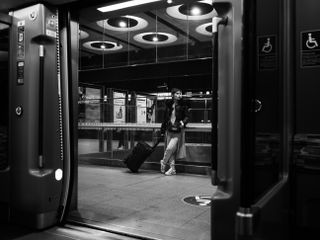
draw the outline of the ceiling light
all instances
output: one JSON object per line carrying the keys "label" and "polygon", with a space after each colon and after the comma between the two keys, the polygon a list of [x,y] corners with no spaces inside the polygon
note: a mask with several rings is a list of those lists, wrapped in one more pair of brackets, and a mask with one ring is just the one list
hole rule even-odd
{"label": "ceiling light", "polygon": [[127,26],[126,22],[122,21],[119,22],[119,27],[126,28]]}
{"label": "ceiling light", "polygon": [[109,41],[89,41],[84,43],[83,42],[83,47],[84,47],[91,50],[100,51],[105,53],[106,52],[111,52],[119,50],[123,48],[123,46],[122,45],[115,42]]}
{"label": "ceiling light", "polygon": [[122,32],[126,32],[140,30],[148,26],[148,22],[142,18],[136,16],[126,15],[125,16],[115,17],[103,20],[101,20],[97,21],[97,24],[102,28],[106,30],[117,31]]}
{"label": "ceiling light", "polygon": [[135,6],[146,4],[154,2],[160,1],[162,0],[130,0],[132,1],[128,1],[114,4],[98,8],[97,9],[98,11],[105,12],[109,12],[118,10]]}
{"label": "ceiling light", "polygon": [[163,32],[145,32],[136,35],[133,37],[135,41],[139,42],[140,43],[154,45],[162,45],[172,43],[176,41],[177,41],[177,37],[172,34]]}
{"label": "ceiling light", "polygon": [[79,30],[79,37],[80,39],[84,39],[90,36],[89,35],[87,32],[86,32],[82,30]]}
{"label": "ceiling light", "polygon": [[[200,33],[200,34],[208,36],[212,36],[213,28],[212,30],[213,26],[213,23],[211,22],[207,23],[201,25],[196,28],[196,32]],[[213,19],[215,19],[214,17]]]}
{"label": "ceiling light", "polygon": [[212,0],[202,0],[196,2],[192,4],[185,4],[168,7],[166,10],[167,14],[172,17],[183,20],[191,21],[195,21],[200,20],[209,19],[214,17],[217,16],[217,12],[215,10],[212,5]]}
{"label": "ceiling light", "polygon": [[195,7],[191,9],[191,15],[195,16],[200,15],[201,15],[201,9],[199,7]]}

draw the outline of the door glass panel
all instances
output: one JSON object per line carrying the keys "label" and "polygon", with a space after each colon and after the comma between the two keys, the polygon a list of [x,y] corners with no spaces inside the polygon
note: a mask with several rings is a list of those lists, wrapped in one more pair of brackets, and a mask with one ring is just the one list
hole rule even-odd
{"label": "door glass panel", "polygon": [[9,39],[9,26],[0,22],[0,76],[1,74],[0,83],[0,87],[1,91],[0,98],[0,107],[1,111],[0,118],[0,169],[5,169],[8,165],[8,103],[8,94],[9,90],[8,85],[9,81],[8,70],[9,65],[8,64]]}
{"label": "door glass panel", "polygon": [[257,55],[256,85],[255,116],[255,151],[254,174],[254,198],[257,199],[264,193],[277,183],[282,176],[281,174],[282,168],[281,163],[283,162],[282,155],[281,141],[282,131],[282,99],[281,99],[283,88],[283,71],[280,64],[282,53],[281,42],[282,34],[279,22],[281,22],[281,1],[258,1],[257,4]]}

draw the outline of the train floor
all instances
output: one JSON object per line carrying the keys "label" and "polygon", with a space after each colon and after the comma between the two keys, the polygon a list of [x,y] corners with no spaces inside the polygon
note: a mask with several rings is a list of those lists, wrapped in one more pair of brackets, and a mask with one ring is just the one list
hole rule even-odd
{"label": "train floor", "polygon": [[179,174],[172,176],[165,176],[158,171],[142,170],[137,173],[131,173],[128,169],[104,166],[86,165],[79,165],[78,170],[78,209],[70,213],[69,222],[76,221],[88,226],[94,226],[99,229],[104,229],[111,232],[143,239],[188,240],[210,240],[210,202],[206,200],[216,191],[215,187],[211,185],[211,180],[210,176],[186,174]]}
{"label": "train floor", "polygon": [[137,240],[134,238],[117,234],[103,231],[86,227],[69,224],[67,224],[63,227],[53,227],[45,230],[39,231],[35,231],[24,227],[12,225],[4,224],[0,224],[0,239],[3,240]]}

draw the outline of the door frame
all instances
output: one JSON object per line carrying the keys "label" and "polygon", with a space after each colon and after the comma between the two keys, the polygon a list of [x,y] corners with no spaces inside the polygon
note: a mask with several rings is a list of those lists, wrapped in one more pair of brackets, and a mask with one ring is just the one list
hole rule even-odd
{"label": "door frame", "polygon": [[[9,212],[10,190],[10,169],[8,165],[7,165],[5,169],[0,170],[0,189],[2,189],[2,193],[0,197],[0,203],[1,201],[0,208],[0,221],[8,221],[9,217]],[[7,115],[8,121],[7,130],[8,134],[7,143],[7,164],[11,164],[9,162],[9,154],[10,128],[9,107],[9,100],[10,96],[8,95],[7,103],[8,113],[8,117]],[[3,24],[8,25],[8,26],[11,32],[12,20],[13,22],[12,17],[6,14],[0,13],[0,23]],[[8,87],[7,91],[9,92],[9,84],[10,78],[9,74],[10,68],[10,41],[8,40],[9,47],[8,48],[8,76],[7,81],[8,83]],[[8,37],[10,37],[10,33],[9,31]]]}

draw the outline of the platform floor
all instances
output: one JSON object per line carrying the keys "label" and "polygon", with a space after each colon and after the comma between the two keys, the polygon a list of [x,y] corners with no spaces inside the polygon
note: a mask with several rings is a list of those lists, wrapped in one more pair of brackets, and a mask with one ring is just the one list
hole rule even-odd
{"label": "platform floor", "polygon": [[115,232],[119,232],[130,235],[144,237],[144,239],[183,240],[210,240],[210,206],[201,206],[188,204],[182,200],[189,196],[210,196],[217,190],[211,184],[210,176],[183,174],[178,174],[174,176],[166,176],[157,171],[142,170],[138,173],[132,173],[126,169],[122,168],[116,168],[104,166],[79,165],[78,192],[78,211],[71,212],[70,220],[75,220]]}

